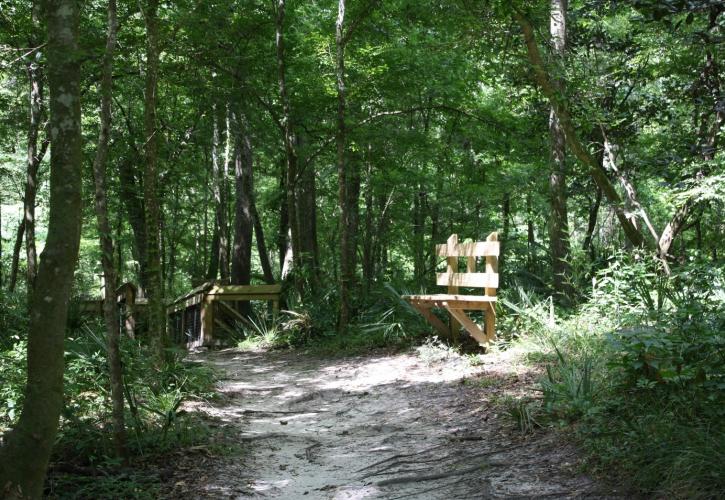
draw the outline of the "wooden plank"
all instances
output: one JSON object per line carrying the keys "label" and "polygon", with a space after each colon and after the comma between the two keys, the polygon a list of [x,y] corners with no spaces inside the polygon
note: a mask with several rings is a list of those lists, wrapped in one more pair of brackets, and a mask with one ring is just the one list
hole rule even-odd
{"label": "wooden plank", "polygon": [[448,326],[443,323],[431,310],[430,307],[426,307],[418,304],[411,304],[444,338],[450,336],[450,332]]}
{"label": "wooden plank", "polygon": [[485,330],[486,340],[490,342],[495,340],[496,336],[495,326],[496,322],[496,316],[494,304],[490,302],[486,304],[488,307],[486,312],[484,312]]}
{"label": "wooden plank", "polygon": [[480,295],[463,295],[441,294],[432,294],[430,295],[408,295],[401,297],[405,300],[414,301],[428,301],[432,300],[439,301],[457,301],[480,302],[489,302],[496,301],[496,297],[491,297]]}
{"label": "wooden plank", "polygon": [[483,242],[477,242],[461,243],[457,244],[453,247],[449,247],[448,244],[440,244],[436,245],[436,254],[441,257],[457,256],[458,257],[474,257],[497,256],[500,254],[500,243],[497,241],[487,241]]}
{"label": "wooden plank", "polygon": [[270,294],[279,294],[281,291],[281,285],[214,285],[207,293],[207,295],[234,294],[251,294],[255,295]]}
{"label": "wooden plank", "polygon": [[[447,275],[455,275],[458,271],[458,257],[452,255],[455,255],[455,249],[458,245],[458,234],[452,234],[448,239],[446,244],[447,250],[451,256],[447,257]],[[455,344],[456,342],[460,325],[456,320],[454,316],[451,315],[449,320],[450,326],[450,339]],[[457,294],[459,291],[458,287],[448,282],[444,284],[448,286],[448,294]]]}
{"label": "wooden plank", "polygon": [[[486,273],[494,273],[498,276],[498,256],[486,256]],[[498,285],[498,279],[496,285],[486,286],[485,289],[485,294],[488,296],[496,296]],[[498,237],[497,232],[491,232],[485,241],[489,242],[498,242]]]}
{"label": "wooden plank", "polygon": [[487,344],[487,339],[484,333],[468,316],[463,310],[453,308],[449,306],[445,306],[452,316],[456,318],[473,337],[481,344]]}
{"label": "wooden plank", "polygon": [[497,288],[499,284],[499,275],[496,273],[452,273],[436,273],[436,281],[437,285],[445,286],[449,287],[448,293],[453,294],[458,293],[458,287],[471,287],[493,289]]}
{"label": "wooden plank", "polygon": [[209,298],[206,300],[221,301],[248,301],[253,300],[268,301],[272,301],[279,300],[279,294],[214,294],[206,296]]}
{"label": "wooden plank", "polygon": [[485,311],[489,309],[489,304],[484,302],[452,301],[439,300],[441,301],[410,301],[411,305],[415,306],[418,305],[424,307],[435,307],[444,308],[448,306],[458,309],[471,310],[478,310]]}

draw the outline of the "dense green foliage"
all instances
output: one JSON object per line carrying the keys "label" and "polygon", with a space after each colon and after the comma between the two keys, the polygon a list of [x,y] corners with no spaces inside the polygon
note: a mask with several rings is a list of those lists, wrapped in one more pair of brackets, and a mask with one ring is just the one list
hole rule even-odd
{"label": "dense green foliage", "polygon": [[546,364],[547,376],[542,380],[543,402],[528,404],[536,422],[575,423],[576,434],[589,454],[591,468],[604,472],[623,471],[631,478],[631,486],[642,492],[670,498],[711,498],[721,492],[725,484],[722,472],[725,447],[725,349],[725,283],[722,269],[702,262],[692,262],[671,278],[664,278],[648,263],[621,257],[600,275],[590,300],[566,318],[552,321],[547,308],[533,304],[517,309],[516,328],[527,332],[517,341],[525,347],[531,361]]}
{"label": "dense green foliage", "polygon": [[[725,16],[721,3],[705,0],[569,1],[567,56],[558,59],[549,48],[549,2],[433,1],[349,2],[344,53],[346,100],[342,170],[348,173],[342,193],[352,199],[353,282],[350,324],[339,330],[342,232],[338,140],[340,133],[335,23],[338,1],[288,1],[282,29],[286,48],[282,58],[276,48],[276,3],[256,0],[180,1],[161,3],[159,10],[160,50],[157,121],[160,227],[146,227],[144,189],[147,28],[138,2],[119,2],[120,27],[113,76],[113,116],[108,164],[108,197],[119,283],[144,281],[148,231],[159,235],[165,299],[169,300],[204,281],[221,278],[219,236],[234,237],[235,195],[255,203],[255,244],[264,234],[274,282],[284,283],[284,314],[272,320],[262,309],[235,328],[237,344],[281,348],[311,347],[328,353],[414,343],[429,332],[425,322],[399,296],[406,292],[435,292],[436,245],[453,233],[478,241],[499,230],[502,285],[498,310],[504,348],[514,343],[528,345],[530,361],[547,365],[540,413],[516,406],[525,427],[544,421],[571,424],[589,452],[593,469],[619,469],[645,494],[705,498],[723,490],[725,364],[723,266],[725,247],[725,155],[722,146],[725,117]],[[48,63],[32,0],[0,1],[0,435],[13,425],[22,406],[28,324],[26,240],[18,249],[17,286],[10,292],[14,247],[23,214],[30,143],[30,67]],[[66,405],[55,459],[61,463],[80,456],[84,466],[105,467],[111,463],[109,384],[102,328],[77,313],[80,298],[99,297],[102,273],[91,168],[98,140],[101,60],[105,44],[106,2],[83,2],[81,30],[84,197],[83,229],[66,350]],[[124,339],[123,351],[130,447],[136,457],[192,442],[195,425],[177,414],[182,400],[209,392],[211,376],[173,353],[162,367],[155,363],[143,334],[136,340]],[[566,193],[570,297],[555,288],[551,240],[549,100],[538,85],[515,13],[531,22],[549,76],[562,84],[554,100],[567,106],[578,139],[623,202],[608,202],[590,167],[568,151]],[[39,251],[44,246],[49,214],[48,154],[39,163],[34,233]],[[294,226],[311,239],[314,258],[284,265]],[[253,160],[253,189],[235,183],[235,167],[243,152]],[[634,220],[646,243],[634,249],[619,225],[617,210]],[[289,189],[285,126],[293,125],[298,172]],[[262,256],[255,246],[251,260],[251,283],[263,283]],[[39,146],[48,139],[47,108],[40,113]],[[287,77],[289,107],[280,94],[280,71]],[[661,236],[675,226],[671,243],[663,250]],[[226,213],[229,227],[219,228],[219,212]],[[214,159],[223,170],[219,181],[213,173]]]}
{"label": "dense green foliage", "polygon": [[[143,471],[143,465],[177,448],[207,443],[212,433],[198,418],[183,411],[182,402],[213,397],[215,375],[207,366],[182,361],[183,352],[174,353],[172,362],[159,371],[152,362],[151,350],[127,338],[123,345],[125,389],[129,411],[129,443],[139,467],[139,472],[117,470],[118,464],[109,435],[111,406],[105,342],[100,324],[90,323],[68,331],[65,379],[65,404],[53,459],[55,471],[49,480],[48,493],[51,497],[94,498],[153,498],[153,490],[160,481],[159,470]],[[22,407],[25,378],[26,341],[19,340],[9,349],[0,352],[0,378],[4,381],[0,390],[0,432],[4,432],[14,424]]]}

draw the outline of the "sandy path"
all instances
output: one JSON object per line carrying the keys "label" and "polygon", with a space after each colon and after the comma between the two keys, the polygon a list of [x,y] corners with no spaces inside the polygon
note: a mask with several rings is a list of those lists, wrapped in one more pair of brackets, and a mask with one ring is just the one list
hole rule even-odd
{"label": "sandy path", "polygon": [[472,367],[463,359],[454,357],[440,363],[426,364],[415,354],[383,354],[333,360],[316,358],[297,353],[237,352],[231,350],[200,355],[201,359],[220,368],[226,375],[219,388],[226,397],[221,405],[196,408],[222,421],[229,438],[242,443],[246,452],[240,457],[214,459],[204,465],[205,475],[191,488],[196,498],[243,498],[256,496],[289,499],[323,499],[404,498],[427,499],[483,498],[550,498],[599,497],[592,481],[577,472],[576,452],[553,435],[542,432],[524,438],[493,403],[504,394],[530,389],[534,374],[501,355],[491,355],[482,366]]}

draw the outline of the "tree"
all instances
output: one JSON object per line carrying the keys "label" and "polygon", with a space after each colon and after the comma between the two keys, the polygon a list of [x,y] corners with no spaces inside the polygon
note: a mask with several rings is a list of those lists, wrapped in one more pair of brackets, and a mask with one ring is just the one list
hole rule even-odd
{"label": "tree", "polygon": [[[33,288],[37,273],[37,256],[35,230],[35,209],[38,184],[38,170],[48,145],[48,140],[44,141],[39,149],[38,143],[44,112],[44,99],[43,95],[44,81],[43,69],[40,59],[42,53],[38,50],[31,56],[26,65],[29,85],[30,108],[27,143],[27,173],[24,197],[24,228],[26,248],[27,273],[26,277],[29,290]],[[40,30],[40,5],[34,2],[32,6],[32,29],[35,33]],[[40,45],[34,32],[29,39],[31,48]]]}
{"label": "tree", "polygon": [[[566,139],[553,105],[550,111],[549,126],[551,149],[551,169],[549,180],[551,215],[549,227],[554,289],[561,297],[568,297],[572,294],[570,282],[571,276],[567,206],[566,165],[565,145]],[[552,42],[552,50],[558,64],[563,68],[566,49],[567,29],[566,31],[567,0],[551,0],[550,21],[550,31]],[[552,80],[558,93],[562,93],[562,83],[560,79]]]}
{"label": "tree", "polygon": [[0,490],[5,498],[40,498],[43,490],[43,481],[57,430],[60,413],[63,405],[64,335],[73,275],[79,251],[81,221],[81,143],[80,60],[78,49],[79,9],[75,0],[49,0],[46,4],[46,14],[48,41],[48,58],[47,69],[50,94],[50,117],[49,128],[53,145],[51,152],[50,194],[48,233],[30,303],[30,320],[28,336],[28,378],[23,409],[19,421],[0,450]]}
{"label": "tree", "polygon": [[111,391],[115,447],[117,455],[126,463],[128,459],[124,413],[124,400],[120,344],[120,327],[117,314],[117,295],[118,281],[116,269],[114,265],[114,246],[111,226],[109,221],[106,170],[111,122],[112,81],[113,61],[117,35],[117,9],[115,0],[108,0],[108,31],[106,47],[102,64],[101,88],[100,123],[98,142],[93,167],[95,190],[95,207],[101,251],[101,258],[105,284],[104,290],[103,311],[107,335],[107,346]]}
{"label": "tree", "polygon": [[159,130],[157,126],[157,105],[159,50],[159,37],[158,0],[146,0],[142,7],[146,30],[146,67],[144,109],[144,151],[145,165],[143,178],[144,184],[145,217],[147,242],[148,298],[148,324],[149,330],[155,341],[159,363],[165,359],[166,337],[166,317],[163,298],[163,273],[161,259],[161,243],[160,239],[161,223],[160,203],[158,188],[158,154]]}

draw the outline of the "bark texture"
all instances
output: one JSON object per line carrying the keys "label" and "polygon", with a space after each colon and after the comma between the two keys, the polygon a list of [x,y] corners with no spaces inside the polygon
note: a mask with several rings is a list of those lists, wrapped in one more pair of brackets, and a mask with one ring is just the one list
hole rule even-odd
{"label": "bark texture", "polygon": [[50,92],[50,135],[54,145],[51,152],[49,219],[47,240],[40,261],[35,290],[31,296],[31,308],[28,339],[28,376],[23,410],[15,428],[7,437],[6,443],[0,451],[0,495],[4,498],[41,498],[45,473],[56,433],[63,402],[64,334],[74,270],[78,257],[81,223],[81,147],[80,62],[78,55],[79,4],[74,0],[49,0],[46,4],[48,39],[48,80]]}
{"label": "bark texture", "polygon": [[[235,150],[235,207],[234,236],[232,256],[232,284],[241,285],[250,285],[251,273],[251,257],[253,226],[251,207],[253,188],[253,155],[251,139],[249,135],[248,125],[244,116],[240,114],[237,121],[238,131]],[[249,302],[243,303],[248,309]],[[241,312],[250,312],[249,310],[245,310]]]}
{"label": "bark texture", "polygon": [[[569,235],[568,224],[566,174],[566,141],[565,134],[553,105],[550,111],[549,129],[550,143],[551,169],[549,179],[550,211],[549,231],[554,290],[559,297],[564,299],[572,295],[570,280],[571,276]],[[566,50],[566,40],[567,36],[566,25],[567,0],[550,0],[550,32],[553,55],[559,66],[563,68]],[[563,78],[554,78],[552,83],[559,94],[563,93]]]}
{"label": "bark texture", "polygon": [[144,114],[144,152],[145,158],[144,183],[145,216],[147,235],[147,261],[148,283],[147,287],[148,307],[148,328],[157,352],[159,362],[163,362],[167,343],[166,320],[163,299],[163,273],[162,269],[160,232],[161,228],[161,213],[158,186],[158,155],[157,98],[159,54],[158,0],[146,0],[143,6],[143,12],[146,28],[146,68]]}

